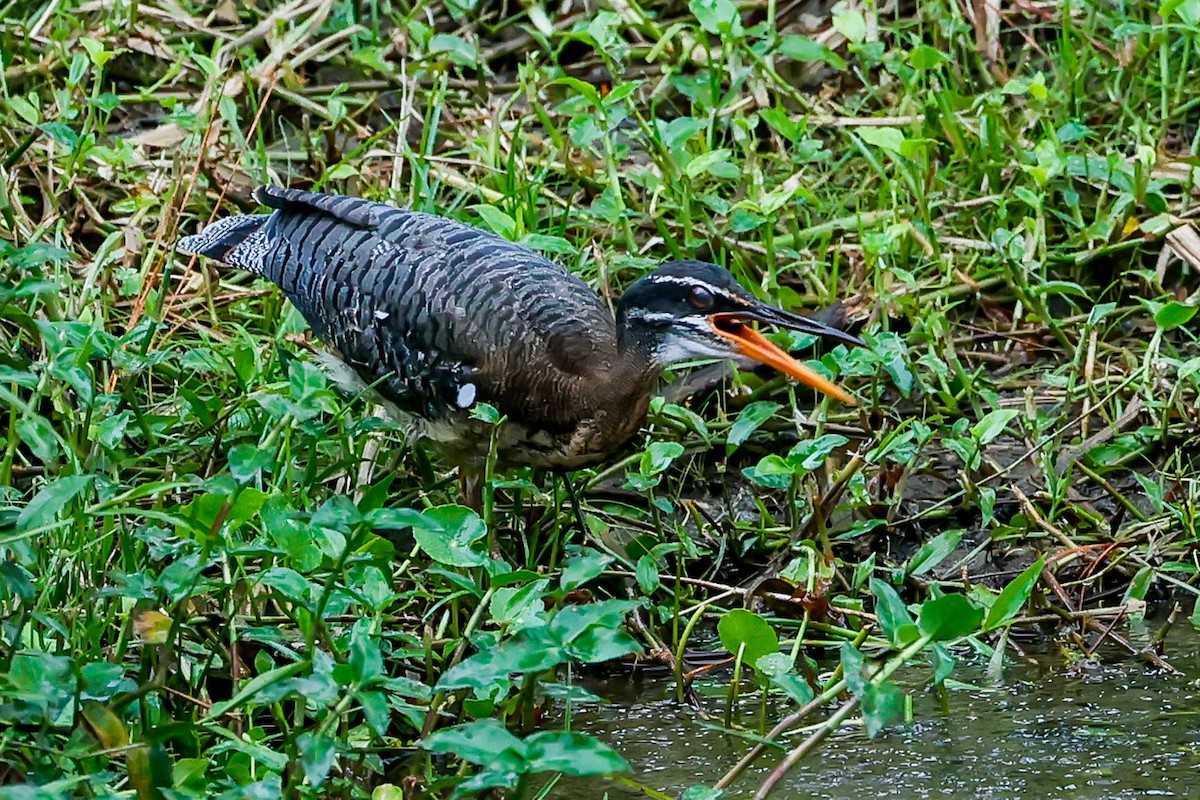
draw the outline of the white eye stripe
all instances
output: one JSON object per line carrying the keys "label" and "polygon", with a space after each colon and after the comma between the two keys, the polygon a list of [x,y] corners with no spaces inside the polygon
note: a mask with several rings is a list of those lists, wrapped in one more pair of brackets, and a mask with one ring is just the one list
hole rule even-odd
{"label": "white eye stripe", "polygon": [[634,307],[627,310],[627,316],[648,322],[663,323],[674,323],[679,319],[674,314],[663,312],[653,312],[640,308]]}
{"label": "white eye stripe", "polygon": [[652,283],[677,285],[692,288],[703,288],[709,291],[713,295],[743,306],[750,305],[743,297],[727,289],[693,278],[687,278],[669,275],[653,274],[647,280]]}
{"label": "white eye stripe", "polygon": [[715,295],[719,295],[725,297],[731,297],[731,294],[726,290],[715,286],[706,282],[691,278],[684,278],[668,275],[652,275],[649,279],[650,282],[658,284],[670,284],[684,286],[691,288],[700,287],[705,288]]}

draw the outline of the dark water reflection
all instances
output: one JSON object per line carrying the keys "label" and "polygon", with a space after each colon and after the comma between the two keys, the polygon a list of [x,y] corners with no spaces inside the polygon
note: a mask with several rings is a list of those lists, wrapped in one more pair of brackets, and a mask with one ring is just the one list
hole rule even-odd
{"label": "dark water reflection", "polygon": [[[1036,665],[1010,660],[999,683],[988,680],[985,663],[963,655],[952,679],[962,682],[949,692],[949,714],[944,716],[934,698],[918,689],[914,704],[915,723],[893,725],[871,741],[859,727],[840,730],[795,769],[773,798],[1082,798],[1108,800],[1159,797],[1200,798],[1200,637],[1184,622],[1173,629],[1165,655],[1183,675],[1171,676],[1136,658],[1114,650],[1102,649],[1098,663],[1068,659],[1050,645],[1029,653]],[[674,797],[694,784],[712,785],[750,746],[746,741],[706,726],[691,709],[675,703],[669,678],[659,682],[612,679],[584,684],[611,703],[607,706],[578,708],[573,715],[575,729],[595,733],[632,762],[639,782]],[[608,781],[560,783],[550,796],[586,800],[645,797],[637,790]],[[736,785],[732,797],[749,797],[781,756],[778,752],[764,756]],[[720,721],[724,695],[709,698],[706,709]],[[917,687],[929,671],[913,669],[911,677]],[[707,689],[722,693],[726,684],[718,679]],[[774,723],[781,711],[770,708],[767,720]]]}

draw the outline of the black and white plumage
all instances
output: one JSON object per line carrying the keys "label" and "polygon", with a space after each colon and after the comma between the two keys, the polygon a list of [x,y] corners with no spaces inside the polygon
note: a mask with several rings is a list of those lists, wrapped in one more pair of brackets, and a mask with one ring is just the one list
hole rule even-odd
{"label": "black and white plumage", "polygon": [[722,268],[696,261],[667,264],[632,285],[618,303],[616,319],[583,280],[526,247],[453,220],[359,199],[266,186],[255,191],[255,198],[273,213],[225,218],[180,241],[177,248],[260,274],[279,286],[336,356],[412,425],[415,436],[432,440],[462,466],[475,467],[486,454],[491,430],[471,418],[471,406],[486,401],[506,416],[497,453],[503,463],[570,469],[597,462],[624,444],[640,427],[661,371],[670,364],[706,356],[765,362],[848,403],[849,395],[787,356],[745,323],[761,321],[858,344],[855,337],[757,301]]}

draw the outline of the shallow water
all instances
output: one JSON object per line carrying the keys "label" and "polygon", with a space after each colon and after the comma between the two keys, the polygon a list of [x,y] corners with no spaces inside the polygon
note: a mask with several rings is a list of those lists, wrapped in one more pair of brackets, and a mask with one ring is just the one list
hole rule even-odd
{"label": "shallow water", "polygon": [[[1124,652],[1102,647],[1097,661],[1084,662],[1066,657],[1050,644],[1027,652],[1034,665],[1010,659],[999,682],[988,680],[985,662],[961,655],[951,681],[966,682],[949,691],[949,713],[944,715],[935,699],[918,687],[929,669],[912,669],[915,721],[910,725],[895,723],[871,741],[860,727],[848,727],[832,735],[779,785],[772,797],[849,799],[866,798],[1070,798],[1105,800],[1154,797],[1200,797],[1200,636],[1185,623],[1177,623],[1168,639],[1165,658],[1184,674],[1171,676]],[[740,738],[706,726],[690,708],[674,703],[671,680],[634,682],[615,679],[584,684],[611,705],[576,709],[573,728],[593,733],[622,753],[633,765],[637,781],[674,797],[694,784],[711,785],[752,746]],[[562,782],[550,796],[585,800],[645,798],[638,790],[607,781]],[[731,797],[750,797],[783,754],[776,751],[764,754],[734,787]],[[723,693],[706,701],[715,723],[722,719]],[[722,693],[726,684],[715,681],[707,689]],[[781,715],[776,708],[767,713],[771,724]],[[790,747],[803,739],[799,735],[787,740]]]}

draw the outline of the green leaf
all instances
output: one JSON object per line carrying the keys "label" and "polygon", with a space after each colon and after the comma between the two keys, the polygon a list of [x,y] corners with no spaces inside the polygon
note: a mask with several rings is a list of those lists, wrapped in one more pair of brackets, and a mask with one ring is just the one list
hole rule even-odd
{"label": "green leaf", "polygon": [[730,149],[719,148],[697,156],[688,163],[684,170],[685,174],[690,178],[695,178],[706,172],[710,172],[717,164],[728,163],[731,153]]}
{"label": "green leaf", "polygon": [[640,471],[643,476],[651,476],[656,475],[669,468],[673,461],[685,452],[684,446],[678,442],[666,442],[658,441],[650,444],[642,456],[640,464]]}
{"label": "green leaf", "polygon": [[307,408],[314,405],[313,400],[315,396],[323,392],[328,387],[328,379],[325,372],[318,367],[305,361],[294,360],[289,367],[289,385],[291,397],[298,403]]}
{"label": "green leaf", "polygon": [[448,753],[491,770],[507,770],[522,773],[527,771],[526,745],[506,729],[504,725],[495,719],[485,719],[457,725],[432,734],[421,742],[421,748],[434,753]]}
{"label": "green leaf", "polygon": [[743,469],[743,474],[752,482],[775,489],[787,489],[791,484],[796,474],[792,464],[777,454],[770,454],[761,459],[757,464]]}
{"label": "green leaf", "polygon": [[258,582],[277,591],[285,598],[293,602],[306,604],[310,598],[310,584],[295,570],[281,566],[275,566],[264,571],[259,575]]}
{"label": "green leaf", "polygon": [[491,623],[518,630],[528,627],[536,627],[546,624],[546,612],[543,598],[550,581],[546,579],[540,579],[520,588],[510,587],[496,588],[493,593],[489,608]]}
{"label": "green leaf", "polygon": [[814,696],[813,690],[807,681],[792,672],[791,658],[783,652],[773,652],[760,657],[753,665],[758,672],[769,680],[771,684],[780,689],[793,701],[802,705],[812,700]]}
{"label": "green leaf", "polygon": [[726,436],[726,451],[727,455],[731,454],[742,444],[777,411],[783,406],[779,403],[768,401],[755,401],[744,407],[730,427]]}
{"label": "green leaf", "polygon": [[125,758],[130,784],[134,789],[139,800],[160,800],[165,797],[162,789],[172,787],[172,764],[169,756],[161,743],[133,747],[125,753]]}
{"label": "green leaf", "polygon": [[1073,282],[1057,280],[1050,280],[1030,287],[1030,292],[1036,296],[1076,296],[1089,301],[1093,295],[1077,283]]}
{"label": "green leaf", "polygon": [[99,423],[96,440],[107,449],[114,449],[122,440],[133,412],[126,410],[107,417]]}
{"label": "green leaf", "polygon": [[420,526],[424,521],[423,513],[415,509],[409,508],[388,508],[378,507],[370,510],[365,516],[365,520],[372,529],[397,530]]}
{"label": "green leaf", "polygon": [[74,151],[80,140],[79,134],[67,124],[58,120],[44,122],[38,127],[57,143]]}
{"label": "green leaf", "polygon": [[639,606],[637,602],[618,600],[607,600],[580,606],[572,606],[562,609],[551,620],[549,628],[551,635],[561,642],[567,655],[587,663],[596,663],[640,652],[640,646],[624,629],[625,616]]}
{"label": "green leaf", "polygon": [[861,695],[865,690],[867,682],[863,674],[865,666],[865,657],[849,642],[843,642],[840,651],[840,658],[847,687],[852,694]]}
{"label": "green leaf", "polygon": [[[1137,571],[1127,588],[1122,600],[1122,604],[1127,604],[1132,600],[1144,600],[1147,593],[1156,575],[1154,567],[1146,564]],[[1140,616],[1141,612],[1133,611],[1132,616]]]}
{"label": "green leaf", "polygon": [[6,98],[9,106],[25,123],[32,126],[38,124],[41,118],[40,112],[37,106],[30,102],[26,98],[19,95],[13,94]]}
{"label": "green leaf", "polygon": [[125,748],[129,743],[129,737],[127,729],[121,719],[113,712],[109,706],[93,701],[89,701],[82,704],[80,709],[90,731],[103,749]]}
{"label": "green leaf", "polygon": [[1187,324],[1200,310],[1200,306],[1188,305],[1175,301],[1171,301],[1165,304],[1155,313],[1154,318],[1156,325],[1164,330],[1169,330]]}
{"label": "green leaf", "polygon": [[873,573],[875,566],[875,553],[872,552],[867,558],[855,566],[852,582],[852,588],[857,589],[864,585],[869,579]]}
{"label": "green leaf", "polygon": [[386,694],[381,690],[369,690],[356,692],[356,698],[369,726],[380,737],[387,735],[390,725],[391,717]]}
{"label": "green leaf", "polygon": [[718,632],[721,643],[732,654],[737,655],[741,649],[744,663],[754,666],[762,656],[779,652],[778,636],[768,622],[759,615],[744,609],[732,609],[722,616],[718,624]]}
{"label": "green leaf", "polygon": [[729,161],[721,161],[711,165],[707,169],[708,173],[718,178],[729,180],[743,176],[742,169],[735,164]]}
{"label": "green leaf", "polygon": [[912,50],[909,54],[909,60],[913,67],[919,70],[929,70],[949,61],[950,57],[943,52],[928,45],[920,45]]}
{"label": "green leaf", "polygon": [[306,664],[302,661],[297,661],[257,675],[247,682],[228,699],[216,703],[209,709],[209,719],[215,719],[221,717],[231,709],[243,707],[259,693],[275,685],[285,683],[287,679],[306,669]]}
{"label": "green leaf", "polygon": [[576,94],[586,98],[593,107],[600,108],[603,104],[603,100],[595,86],[580,79],[568,76],[563,76],[552,81],[550,85],[560,85],[568,87]]}
{"label": "green leaf", "polygon": [[996,492],[994,488],[986,486],[982,486],[978,488],[978,498],[977,500],[980,511],[981,519],[981,523],[984,528],[991,526],[995,521],[995,512]]}
{"label": "green leaf", "polygon": [[513,673],[523,674],[541,672],[555,667],[567,659],[564,651],[551,632],[545,627],[523,629],[506,641],[486,647],[479,652],[447,670],[437,682],[438,691],[452,691],[462,689],[474,690],[482,694],[488,694],[498,690],[506,690],[512,684],[508,677]]}
{"label": "green leaf", "polygon": [[467,797],[487,797],[504,796],[493,790],[509,790],[516,786],[521,774],[511,770],[482,770],[457,786],[454,794],[449,796],[455,800]]}
{"label": "green leaf", "polygon": [[447,505],[430,509],[422,513],[422,520],[413,527],[414,537],[422,550],[438,563],[458,567],[472,567],[484,565],[488,559],[487,553],[472,548],[473,544],[486,536],[487,530],[483,521],[472,509],[459,505]]}
{"label": "green leaf", "polygon": [[91,61],[97,66],[102,67],[112,58],[120,53],[127,52],[124,48],[112,50],[107,49],[103,42],[94,38],[93,37],[81,37],[80,42]]}
{"label": "green leaf", "polygon": [[679,800],[724,800],[727,796],[725,791],[701,785],[694,785],[689,787],[680,795]]}
{"label": "green leaf", "polygon": [[670,151],[676,153],[682,152],[686,142],[694,136],[707,128],[707,121],[689,116],[682,116],[667,122],[660,120],[655,120],[663,145]]}
{"label": "green leaf", "polygon": [[752,665],[760,674],[771,678],[790,673],[792,669],[791,658],[783,652],[775,651],[763,655]]}
{"label": "green leaf", "polygon": [[637,641],[622,627],[612,628],[597,626],[589,628],[571,640],[564,650],[568,657],[585,663],[601,663],[641,653],[641,648]]}
{"label": "green leaf", "polygon": [[860,43],[865,39],[867,31],[866,20],[861,11],[853,9],[831,15],[834,28],[852,43]]}
{"label": "green leaf", "polygon": [[612,563],[613,558],[590,548],[583,548],[580,555],[571,558],[564,566],[561,578],[561,585],[564,591],[570,591],[584,584],[598,576]]}
{"label": "green leaf", "polygon": [[854,129],[859,137],[868,144],[893,153],[900,154],[906,137],[903,132],[896,128],[884,126],[880,127],[868,126],[862,126]]}
{"label": "green leaf", "polygon": [[692,12],[703,29],[709,33],[734,37],[740,37],[743,31],[738,8],[732,0],[689,0],[688,8]]}
{"label": "green leaf", "polygon": [[864,724],[869,737],[874,738],[886,725],[902,716],[904,707],[904,693],[891,681],[878,684],[867,684],[863,693],[861,702]]}
{"label": "green leaf", "polygon": [[616,629],[621,627],[627,614],[638,608],[640,604],[633,601],[612,599],[581,605],[573,605],[562,609],[553,618],[551,627],[562,642],[570,642],[585,631],[595,628]]}
{"label": "green leaf", "polygon": [[984,615],[983,610],[970,602],[965,595],[951,594],[925,601],[922,605],[918,619],[918,625],[922,633],[937,641],[950,641],[978,631]]}
{"label": "green leaf", "polygon": [[848,438],[840,434],[824,434],[816,438],[802,441],[796,444],[789,452],[787,462],[797,468],[797,474],[801,471],[811,471],[822,466],[830,453],[849,442]]}
{"label": "green leaf", "polygon": [[988,611],[983,627],[985,631],[997,628],[1009,622],[1024,608],[1040,575],[1044,568],[1044,557],[1040,557],[1006,586],[995,599]]}
{"label": "green leaf", "polygon": [[578,733],[551,731],[532,734],[525,740],[526,758],[530,771],[543,772],[555,772],[575,776],[598,775],[630,771],[630,766],[617,752],[592,736]]}
{"label": "green leaf", "polygon": [[955,660],[944,645],[935,642],[929,649],[930,658],[933,666],[933,685],[940,686],[952,672],[955,665]]}
{"label": "green leaf", "polygon": [[296,737],[296,745],[300,755],[301,765],[304,771],[307,784],[315,788],[324,784],[334,763],[337,752],[336,741],[333,737],[321,733],[305,732]]}
{"label": "green leaf", "polygon": [[777,107],[759,109],[759,116],[781,135],[793,142],[799,141],[803,135],[803,129],[800,124],[792,120],[785,109]]}
{"label": "green leaf", "polygon": [[474,67],[478,65],[479,57],[478,49],[476,45],[457,35],[445,33],[439,33],[432,36],[429,41],[428,50],[430,54],[444,54],[453,62],[461,66]]}
{"label": "green leaf", "polygon": [[972,428],[972,434],[979,444],[985,445],[993,441],[1004,431],[1010,422],[1022,413],[1016,409],[994,409],[982,417]]}
{"label": "green leaf", "polygon": [[35,590],[33,576],[29,571],[19,564],[7,560],[0,562],[0,602],[7,602],[15,598],[22,600],[29,600],[34,596]]}
{"label": "green leaf", "polygon": [[659,571],[654,559],[649,555],[644,555],[637,560],[635,574],[639,587],[644,595],[651,595],[658,589],[661,583]]}
{"label": "green leaf", "polygon": [[512,240],[516,238],[517,227],[516,222],[509,214],[494,206],[486,204],[476,204],[468,207],[479,215],[489,230],[507,239]]}
{"label": "green leaf", "polygon": [[61,447],[60,440],[51,424],[43,416],[36,414],[23,415],[17,422],[16,429],[20,440],[26,443],[38,459],[44,462],[53,460],[61,453]]}
{"label": "green leaf", "polygon": [[1158,13],[1166,21],[1173,15],[1178,14],[1180,21],[1189,25],[1194,25],[1200,18],[1200,11],[1195,0],[1166,0],[1159,6]]}
{"label": "green leaf", "polygon": [[893,587],[880,579],[872,577],[869,581],[871,592],[876,599],[875,612],[881,627],[891,643],[899,648],[915,640],[919,634],[912,617],[903,601]]}
{"label": "green leaf", "polygon": [[537,233],[527,233],[519,239],[520,243],[539,252],[563,255],[575,255],[578,251],[574,244],[564,238],[559,236]]}
{"label": "green leaf", "polygon": [[799,61],[822,61],[837,70],[845,70],[846,62],[835,52],[826,46],[806,36],[796,35],[786,35],[779,41],[779,53],[788,58]]}
{"label": "green leaf", "polygon": [[382,654],[379,646],[378,637],[372,634],[370,620],[360,618],[351,629],[349,663],[353,671],[355,681],[360,684],[370,685],[383,681],[387,677],[384,667]]}
{"label": "green leaf", "polygon": [[870,340],[871,352],[878,358],[895,385],[905,398],[910,397],[915,380],[913,373],[909,365],[909,351],[906,343],[901,337],[892,333],[874,335]]}
{"label": "green leaf", "polygon": [[43,527],[51,523],[60,513],[66,509],[70,502],[89,487],[94,479],[92,475],[70,475],[57,478],[46,484],[21,512],[17,519],[17,530],[28,531]]}
{"label": "green leaf", "polygon": [[231,474],[238,483],[245,484],[254,480],[273,465],[274,457],[273,452],[251,444],[239,444],[230,449],[228,459]]}
{"label": "green leaf", "polygon": [[963,533],[962,529],[952,529],[944,532],[926,542],[915,552],[906,565],[907,574],[911,576],[919,576],[932,570],[937,566],[957,548]]}

